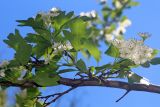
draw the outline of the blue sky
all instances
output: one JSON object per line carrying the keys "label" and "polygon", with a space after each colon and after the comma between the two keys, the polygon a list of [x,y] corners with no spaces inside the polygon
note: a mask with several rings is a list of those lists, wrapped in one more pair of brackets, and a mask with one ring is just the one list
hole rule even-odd
{"label": "blue sky", "polygon": [[[16,26],[17,24],[14,20],[21,19],[25,19],[29,17],[34,16],[37,12],[42,11],[46,11],[54,7],[58,7],[63,10],[70,11],[74,10],[77,15],[82,11],[86,11],[95,10],[100,12],[100,5],[94,0],[0,0],[0,14],[1,12],[0,21],[0,59],[9,59],[13,57],[13,50],[9,49],[1,40],[5,39],[10,32],[14,32],[15,27],[16,28],[20,29],[22,34],[24,34],[31,29],[27,28],[20,28]],[[125,91],[117,89],[108,88],[92,87],[83,87],[76,90],[63,97],[60,102],[63,102],[59,105],[67,107],[72,99],[76,100],[77,107],[127,107],[132,106],[136,107],[143,106],[147,107],[156,106],[159,104],[160,95],[156,94],[141,92],[132,92],[127,95],[120,103],[114,103]],[[154,1],[146,0],[136,0],[140,2],[140,6],[131,9],[124,12],[132,21],[132,26],[128,28],[126,35],[126,39],[131,37],[136,38],[138,32],[148,32],[152,34],[151,38],[147,40],[146,44],[154,48],[160,49],[160,44],[159,46],[160,39],[159,35],[160,15],[159,13],[160,9],[160,5],[159,7],[160,1],[158,0],[152,0]],[[154,84],[160,84],[160,65],[154,66],[148,69],[140,68],[133,70],[137,73],[147,78]],[[62,90],[66,88],[62,86],[54,89],[58,90]],[[53,89],[47,89],[48,93],[54,92]],[[101,61],[105,63],[105,60]]]}

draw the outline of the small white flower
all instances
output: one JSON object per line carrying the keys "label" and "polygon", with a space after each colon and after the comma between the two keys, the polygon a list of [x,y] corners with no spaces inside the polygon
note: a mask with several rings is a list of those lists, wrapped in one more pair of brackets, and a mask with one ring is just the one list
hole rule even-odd
{"label": "small white flower", "polygon": [[55,7],[54,7],[49,11],[53,12],[57,12],[61,10],[60,9]]}
{"label": "small white flower", "polygon": [[132,72],[131,72],[127,75],[130,77],[131,77],[135,74]]}
{"label": "small white flower", "polygon": [[65,46],[66,51],[67,50],[69,50],[73,49],[72,45],[68,42]]}
{"label": "small white flower", "polygon": [[149,86],[150,84],[149,80],[145,78],[142,78],[140,81],[141,84],[144,84]]}
{"label": "small white flower", "polygon": [[100,30],[100,35],[104,35],[104,31],[102,30]]}
{"label": "small white flower", "polygon": [[114,40],[114,36],[111,34],[105,34],[105,37],[108,42],[110,42]]}
{"label": "small white flower", "polygon": [[126,19],[118,24],[121,24],[119,25],[125,28],[130,26],[132,23],[129,19]]}
{"label": "small white flower", "polygon": [[147,53],[146,55],[145,53],[145,57],[150,58],[152,57],[152,54],[151,53]]}
{"label": "small white flower", "polygon": [[5,77],[5,72],[4,74],[5,70],[1,69],[3,70],[0,70],[0,77]]}
{"label": "small white flower", "polygon": [[115,5],[116,8],[118,9],[122,8],[122,5],[120,1],[118,0],[116,0]]}
{"label": "small white flower", "polygon": [[91,17],[96,18],[97,14],[95,10],[93,10],[90,12],[91,16]]}
{"label": "small white flower", "polygon": [[123,26],[119,26],[114,32],[113,30],[113,34],[117,37],[121,35],[121,32],[123,35],[126,31],[126,30]]}
{"label": "small white flower", "polygon": [[81,16],[85,16],[86,15],[85,12],[81,12],[80,15]]}
{"label": "small white flower", "polygon": [[89,12],[82,12],[81,11],[80,16],[84,16],[92,18],[96,18],[97,16],[97,14],[95,10],[93,10]]}
{"label": "small white flower", "polygon": [[73,48],[71,44],[68,42],[66,44],[58,43],[54,43],[54,45],[52,47],[54,50],[53,54],[54,53],[60,52],[66,50],[71,50]]}
{"label": "small white flower", "polygon": [[6,67],[9,63],[9,61],[2,61],[0,64],[0,68],[2,68]]}

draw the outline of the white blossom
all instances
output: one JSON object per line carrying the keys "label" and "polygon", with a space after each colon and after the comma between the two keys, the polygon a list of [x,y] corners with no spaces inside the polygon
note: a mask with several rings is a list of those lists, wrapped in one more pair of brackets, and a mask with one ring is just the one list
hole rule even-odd
{"label": "white blossom", "polygon": [[146,62],[151,60],[152,58],[152,54],[154,49],[153,49],[149,47],[144,45],[143,41],[131,39],[129,40],[122,40],[114,39],[112,43],[112,44],[118,48],[120,53],[120,57],[123,58],[132,60],[135,64],[139,65],[140,64],[144,64]]}
{"label": "white blossom", "polygon": [[116,35],[114,36],[118,37],[122,34],[120,33],[124,34],[126,31],[125,27],[121,26],[120,26],[115,30],[113,31],[113,35]]}
{"label": "white blossom", "polygon": [[122,33],[123,35],[126,31],[126,28],[130,26],[132,24],[130,20],[129,19],[125,19],[124,21],[118,23],[118,27],[114,32],[113,30],[113,34],[117,37]]}
{"label": "white blossom", "polygon": [[5,70],[3,69],[1,70],[0,71],[0,77],[5,77],[5,72],[4,74]]}
{"label": "white blossom", "polygon": [[135,74],[133,72],[129,72],[128,76],[131,77]]}
{"label": "white blossom", "polygon": [[108,42],[110,42],[114,40],[114,35],[110,34],[105,34],[105,37]]}
{"label": "white blossom", "polygon": [[48,14],[50,16],[54,17],[59,15],[59,13],[60,9],[55,7],[53,7]]}
{"label": "white blossom", "polygon": [[[129,19],[126,19],[118,23],[118,27],[114,31],[111,32],[111,35],[113,35],[114,37],[112,37],[118,39],[122,37],[122,34],[124,34],[126,32],[126,28],[129,27],[132,24],[131,21]],[[109,29],[109,27],[106,27],[105,29],[108,30]],[[106,38],[106,40],[109,40]],[[106,35],[105,37],[107,37]],[[108,34],[105,34],[108,35]],[[110,42],[110,41],[107,41]],[[109,39],[110,40],[110,39]]]}
{"label": "white blossom", "polygon": [[150,84],[149,80],[143,77],[140,81],[141,84],[150,85]]}
{"label": "white blossom", "polygon": [[60,9],[55,7],[54,7],[49,11],[53,12],[57,12],[61,10]]}
{"label": "white blossom", "polygon": [[96,18],[97,16],[97,14],[95,10],[93,10],[89,12],[82,12],[81,11],[80,16],[84,16],[92,18]]}
{"label": "white blossom", "polygon": [[100,35],[104,35],[104,30],[100,30],[100,34],[99,32]]}
{"label": "white blossom", "polygon": [[132,23],[129,19],[125,19],[125,20],[119,23],[119,26],[121,26],[125,28],[130,26]]}
{"label": "white blossom", "polygon": [[68,42],[64,44],[60,43],[53,43],[55,44],[51,47],[54,49],[54,53],[60,52],[65,50],[69,50],[73,48],[71,44]]}
{"label": "white blossom", "polygon": [[0,64],[0,68],[2,68],[6,67],[9,63],[9,61],[2,61]]}
{"label": "white blossom", "polygon": [[116,0],[115,3],[115,7],[118,9],[122,8],[122,6],[123,6],[119,0]]}

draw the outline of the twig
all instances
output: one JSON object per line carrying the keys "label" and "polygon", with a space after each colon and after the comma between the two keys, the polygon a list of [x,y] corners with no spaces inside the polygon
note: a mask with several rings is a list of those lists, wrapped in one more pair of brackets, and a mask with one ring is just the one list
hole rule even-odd
{"label": "twig", "polygon": [[131,90],[127,90],[124,94],[125,95],[121,96],[118,100],[115,101],[118,102],[124,98],[130,91]]}
{"label": "twig", "polygon": [[[58,99],[64,95],[68,93],[78,87],[72,87],[67,90],[61,93],[57,93],[52,95],[46,96],[46,98],[44,102],[44,107],[46,107],[57,100]],[[49,102],[46,103],[46,102],[50,97],[54,97],[55,95],[56,97]],[[44,96],[43,98],[45,98]],[[56,96],[56,95],[57,95],[58,96]],[[42,98],[42,97],[41,96],[41,98]]]}
{"label": "twig", "polygon": [[65,55],[69,57],[72,61],[74,64],[75,62],[75,61],[73,57],[65,50],[64,51]]}
{"label": "twig", "polygon": [[40,62],[36,57],[32,56],[31,56],[36,62]]}

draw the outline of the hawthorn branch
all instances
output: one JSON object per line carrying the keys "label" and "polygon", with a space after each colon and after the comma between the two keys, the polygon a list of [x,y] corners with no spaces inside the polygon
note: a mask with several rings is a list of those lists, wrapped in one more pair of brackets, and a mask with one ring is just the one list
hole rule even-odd
{"label": "hawthorn branch", "polygon": [[[156,93],[160,94],[160,86],[151,84],[149,86],[144,84],[132,84],[125,82],[113,80],[106,80],[100,83],[100,82],[96,80],[85,79],[81,80],[83,79],[74,79],[62,78],[58,81],[59,83],[60,84],[68,86],[77,86],[78,83],[78,87],[87,86],[95,86],[106,87],[115,88],[127,90],[134,91],[142,91],[147,92]],[[80,82],[83,81],[82,83]]]}
{"label": "hawthorn branch", "polygon": [[[104,81],[100,83],[99,81],[95,79],[96,80],[92,79],[94,80],[86,79],[73,79],[65,78],[61,77],[59,81],[56,81],[61,85],[69,86],[73,87],[77,86],[78,87],[89,86],[93,86],[106,87],[122,89],[126,90],[135,91],[142,91],[147,92],[156,93],[160,94],[160,86],[151,84],[149,86],[144,84],[132,84],[125,82],[113,80],[104,80]],[[10,87],[8,86],[22,87],[26,88],[37,87],[44,87],[39,85],[33,81],[25,81],[22,83],[15,83],[8,81],[0,81],[0,86],[5,86]]]}

